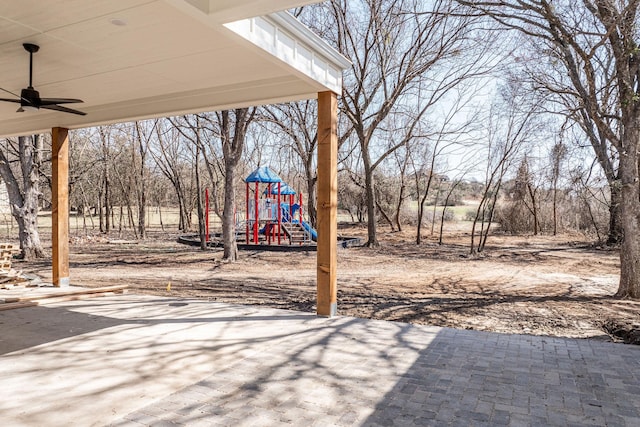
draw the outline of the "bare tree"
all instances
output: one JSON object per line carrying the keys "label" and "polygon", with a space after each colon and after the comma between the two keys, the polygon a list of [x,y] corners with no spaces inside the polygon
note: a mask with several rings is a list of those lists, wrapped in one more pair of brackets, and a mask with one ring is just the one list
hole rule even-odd
{"label": "bare tree", "polygon": [[472,105],[472,101],[480,88],[470,84],[461,84],[451,90],[452,100],[447,107],[443,117],[433,124],[432,129],[423,132],[423,136],[417,137],[411,145],[411,161],[415,183],[415,190],[418,200],[416,236],[416,244],[422,244],[422,230],[426,209],[426,203],[429,197],[439,164],[449,155],[454,155],[458,157],[461,163],[471,167],[477,165],[477,159],[470,158],[469,153],[474,153],[478,145],[474,138],[468,136],[474,134],[482,120],[479,114],[479,109]]}
{"label": "bare tree", "polygon": [[[195,194],[198,223],[198,232],[200,240],[200,246],[201,250],[207,250],[207,242],[205,218],[204,208],[202,198],[203,187],[201,183],[200,160],[202,154],[206,152],[206,147],[210,145],[209,140],[213,137],[210,130],[206,125],[209,119],[208,115],[204,114],[198,114],[194,115],[185,115],[177,118],[169,119],[171,123],[185,139],[191,142],[187,150],[192,152],[193,170],[195,181]],[[209,164],[207,169],[212,170]]]}
{"label": "bare tree", "polygon": [[[574,98],[579,108],[577,114],[583,117],[585,131],[590,138],[595,154],[607,174],[607,163],[618,164],[617,178],[611,187],[612,200],[619,186],[622,228],[624,235],[621,250],[621,273],[617,297],[640,298],[640,172],[638,166],[640,143],[640,71],[640,50],[638,46],[638,25],[640,2],[636,0],[621,2],[610,0],[596,0],[573,3],[538,0],[512,2],[508,1],[467,1],[457,1],[492,17],[503,26],[517,30],[545,46],[549,58],[561,64],[570,83],[565,92]],[[607,152],[607,144],[613,149]]]}
{"label": "bare tree", "polygon": [[[324,8],[312,24],[325,23],[327,27],[320,30],[323,36],[333,41],[336,47],[354,62],[351,69],[345,76],[341,109],[350,122],[347,132],[357,140],[362,157],[368,216],[368,246],[378,246],[376,230],[376,212],[375,169],[394,151],[405,145],[428,110],[450,90],[465,79],[486,71],[489,60],[484,61],[482,53],[488,50],[487,44],[479,39],[475,28],[476,18],[453,13],[458,6],[449,1],[421,2],[410,0],[336,0],[318,7]],[[422,98],[416,97],[418,84],[429,80],[432,84],[425,86]],[[404,117],[402,129],[398,124],[400,116]]]}
{"label": "bare tree", "polygon": [[[184,117],[191,130],[191,135],[183,134],[197,146],[197,157],[200,152],[213,152],[212,147],[214,139],[220,141],[224,163],[224,201],[222,215],[222,237],[224,250],[223,259],[234,262],[238,258],[235,215],[236,209],[236,186],[238,167],[244,151],[248,128],[256,113],[256,108],[245,109],[225,110],[220,112],[195,115],[191,121]],[[208,165],[211,171],[214,165]]]}
{"label": "bare tree", "polygon": [[186,147],[184,139],[178,130],[168,121],[163,120],[156,127],[156,133],[155,144],[149,152],[161,172],[171,183],[175,192],[179,209],[179,230],[187,232],[191,229],[191,216],[192,208],[185,182],[185,177],[184,170],[190,162],[185,157],[189,155],[185,152],[189,148]]}
{"label": "bare tree", "polygon": [[253,108],[249,109],[236,109],[231,115],[229,110],[219,113],[218,118],[220,124],[221,138],[225,163],[225,192],[223,216],[223,229],[224,259],[234,261],[238,259],[235,229],[236,172],[237,174],[237,167],[243,152],[248,127],[254,118],[256,109]]}
{"label": "bare tree", "polygon": [[404,150],[399,150],[395,152],[393,157],[399,171],[398,180],[398,184],[399,188],[398,193],[393,220],[396,225],[398,231],[402,231],[401,214],[404,202],[407,198],[407,172],[410,162],[410,150],[405,145]]}
{"label": "bare tree", "polygon": [[568,152],[566,147],[560,139],[553,146],[550,153],[551,169],[552,195],[552,206],[553,236],[557,235],[558,231],[558,184],[561,173],[561,169]]}
{"label": "bare tree", "polygon": [[443,204],[443,208],[441,213],[439,233],[438,242],[439,246],[443,244],[443,234],[444,224],[446,216],[446,212],[449,205],[452,197],[455,191],[461,183],[464,177],[464,173],[462,173],[452,181],[449,182],[447,187],[445,199]]}
{"label": "bare tree", "polygon": [[[514,204],[512,211],[514,214],[514,219],[522,215],[516,215],[519,212],[525,211],[524,215],[527,219],[525,229],[517,231],[531,231],[536,236],[540,230],[539,203],[538,197],[539,191],[539,187],[535,182],[534,174],[531,167],[529,158],[526,154],[520,162],[516,175],[511,198]],[[529,219],[534,219],[531,225]],[[530,230],[529,227],[533,228]]]}
{"label": "bare tree", "polygon": [[[472,226],[470,249],[471,254],[484,251],[494,217],[496,205],[504,179],[526,144],[536,132],[539,123],[536,119],[539,112],[537,105],[528,105],[523,99],[523,95],[518,93],[518,86],[507,86],[501,91],[499,99],[493,104],[487,119],[487,145],[486,149],[487,157],[485,176],[485,184]],[[479,239],[476,246],[476,236],[478,225],[480,226]]]}
{"label": "bare tree", "polygon": [[[99,216],[100,232],[105,233],[109,233],[111,226],[111,190],[110,167],[111,157],[110,142],[111,126],[100,126],[98,129],[99,140],[101,151],[100,155],[102,173],[100,190],[98,194],[98,204]],[[103,211],[102,207],[104,207],[104,216]]]}
{"label": "bare tree", "polygon": [[7,187],[12,214],[18,224],[21,255],[26,260],[41,258],[45,256],[40,240],[37,221],[41,174],[43,145],[43,139],[41,135],[18,137],[17,143],[13,140],[5,140],[5,150],[0,150],[0,174]]}
{"label": "bare tree", "polygon": [[[91,228],[95,228],[93,214],[97,214],[97,204],[99,197],[98,193],[101,186],[101,155],[95,144],[96,128],[87,128],[74,131],[70,139],[69,150],[69,198],[71,206],[76,208],[76,215],[82,215],[84,233],[88,231],[87,217],[89,220]],[[51,188],[51,181],[48,176],[44,176],[47,181],[47,187]]]}
{"label": "bare tree", "polygon": [[136,160],[140,163],[136,166],[138,178],[134,180],[136,187],[138,207],[138,234],[141,239],[146,239],[146,227],[145,223],[148,192],[147,187],[148,177],[149,179],[148,169],[146,164],[149,148],[151,141],[155,134],[155,129],[158,124],[158,119],[146,122],[142,122],[137,121],[134,123],[136,134],[137,149],[138,153],[133,152],[132,158],[135,166]]}

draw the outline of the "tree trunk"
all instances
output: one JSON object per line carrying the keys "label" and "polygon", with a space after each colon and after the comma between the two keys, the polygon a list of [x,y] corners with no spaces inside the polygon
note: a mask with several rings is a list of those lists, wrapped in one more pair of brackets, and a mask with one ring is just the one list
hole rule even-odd
{"label": "tree trunk", "polygon": [[147,194],[145,166],[146,151],[143,146],[142,140],[138,126],[138,123],[136,123],[137,136],[139,145],[138,144],[140,159],[140,166],[138,188],[138,234],[141,239],[146,239],[146,204]]}
{"label": "tree trunk", "polygon": [[112,217],[110,216],[111,206],[110,186],[108,168],[107,164],[105,162],[104,179],[104,189],[105,187],[104,196],[105,218],[105,227],[104,232],[109,233],[111,227],[111,223]]}
{"label": "tree trunk", "polygon": [[18,155],[22,174],[22,189],[18,179],[9,166],[9,162],[4,153],[0,154],[0,173],[6,184],[12,213],[19,227],[19,233],[20,247],[22,251],[21,256],[27,260],[45,257],[39,236],[37,222],[39,189],[40,169],[42,146],[42,139],[35,135],[29,138],[23,137],[18,138],[19,151]]}
{"label": "tree trunk", "polygon": [[[486,185],[486,186],[482,194],[482,197],[478,206],[472,225],[471,235],[470,250],[470,254],[474,255],[482,250],[482,240],[484,233],[484,225],[486,218],[487,206],[489,202],[491,188],[490,187],[490,183]],[[480,242],[476,248],[475,241],[476,231],[478,222],[482,223],[481,224],[480,237]]]}
{"label": "tree trunk", "polygon": [[32,189],[25,193],[24,205],[21,208],[16,205],[12,205],[12,213],[18,224],[19,231],[20,245],[22,252],[21,257],[26,260],[32,260],[37,258],[41,258],[45,256],[39,237],[37,222],[38,205],[38,193]]}
{"label": "tree trunk", "polygon": [[185,224],[184,217],[183,206],[180,200],[178,201],[179,209],[179,219],[178,230],[180,231],[184,231],[185,229]]}
{"label": "tree trunk", "polygon": [[234,261],[238,260],[238,253],[235,229],[235,198],[236,194],[235,183],[236,166],[234,162],[225,161],[225,183],[223,215],[222,220],[223,224],[223,245],[224,249],[223,258],[227,260]]}
{"label": "tree trunk", "polygon": [[378,201],[377,199],[376,201],[376,206],[378,211],[389,225],[391,229],[392,232],[395,232],[395,227],[394,222],[393,222],[391,217],[385,211]]}
{"label": "tree trunk", "polygon": [[401,174],[401,183],[398,196],[398,202],[395,210],[394,219],[398,232],[402,231],[401,219],[401,215],[403,203],[405,195],[405,189],[406,187],[404,181],[404,169]]}
{"label": "tree trunk", "polygon": [[142,239],[146,239],[146,224],[145,220],[146,214],[146,187],[145,189],[144,178],[141,178],[143,181],[139,182],[142,187],[139,199],[138,214],[138,227],[139,237]]}
{"label": "tree trunk", "polygon": [[164,225],[162,217],[162,210],[161,203],[159,203],[158,206],[159,221],[161,228],[161,229],[164,233],[164,230],[165,232]]}
{"label": "tree trunk", "polygon": [[97,207],[99,218],[99,227],[100,233],[104,233],[105,232],[104,219],[104,215],[102,207],[103,194],[102,190],[102,186],[100,186],[98,192],[98,200]]}
{"label": "tree trunk", "polygon": [[439,238],[438,242],[441,246],[443,242],[443,226],[444,224],[446,211],[449,204],[450,199],[456,187],[460,184],[461,180],[457,180],[454,184],[449,186],[449,189],[445,198],[445,199],[441,215],[440,224],[439,234]]}
{"label": "tree trunk", "polygon": [[309,217],[310,222],[313,228],[317,228],[317,211],[315,203],[316,203],[316,195],[317,179],[314,172],[312,167],[309,166],[306,170],[307,192],[307,214]]}
{"label": "tree trunk", "polygon": [[640,143],[640,123],[627,121],[624,128],[623,141],[627,141],[627,155],[621,155],[619,169],[621,181],[621,215],[624,234],[620,251],[621,269],[619,287],[615,297],[640,299],[640,190],[639,183],[640,173],[638,169],[638,147]]}
{"label": "tree trunk", "polygon": [[553,186],[553,203],[552,207],[553,221],[553,235],[556,236],[558,227],[557,226],[558,222],[557,217],[557,195],[558,191],[557,184],[557,177],[554,177]]}
{"label": "tree trunk", "polygon": [[229,111],[223,111],[220,115],[220,120],[225,171],[225,194],[223,212],[223,242],[224,248],[223,259],[230,261],[236,261],[238,258],[238,252],[236,240],[235,213],[235,207],[236,191],[235,186],[236,170],[242,154],[248,126],[253,119],[255,113],[255,109],[236,109],[234,114],[235,120],[233,135],[231,137],[231,125],[229,119]]}
{"label": "tree trunk", "polygon": [[366,195],[367,215],[368,241],[366,242],[366,246],[371,247],[376,247],[380,245],[377,239],[376,208],[375,182],[373,174],[373,170],[371,170],[371,162],[366,153],[363,153],[364,168],[365,174],[365,187]]}
{"label": "tree trunk", "polygon": [[200,145],[196,143],[196,150],[194,170],[195,170],[196,192],[197,213],[198,217],[198,228],[200,240],[200,249],[204,251],[207,250],[206,232],[205,217],[201,194],[200,172],[199,169]]}
{"label": "tree trunk", "polygon": [[189,232],[191,229],[191,223],[190,212],[188,209],[186,199],[183,188],[181,182],[176,180],[177,181],[172,181],[178,202],[179,208],[179,231],[185,232]]}
{"label": "tree trunk", "polygon": [[394,217],[394,219],[398,232],[402,232],[401,214],[405,196],[406,185],[405,181],[406,173],[406,169],[410,158],[408,146],[405,150],[404,160],[400,165],[400,179],[398,195],[398,203],[397,201]]}
{"label": "tree trunk", "polygon": [[609,185],[610,191],[609,220],[609,224],[607,240],[607,245],[614,246],[623,242],[623,230],[622,215],[623,195],[624,191],[621,187],[620,180],[616,180]]}
{"label": "tree trunk", "polygon": [[[426,185],[425,190],[420,199],[418,207],[418,217],[416,235],[416,244],[419,245],[421,244],[422,230],[422,224],[425,210],[425,206],[426,200],[430,191],[431,184],[433,179],[433,168],[431,167],[427,181]],[[418,176],[416,183],[418,194],[420,194],[418,186],[419,180]],[[432,162],[433,167],[433,161]]]}
{"label": "tree trunk", "polygon": [[435,198],[433,208],[431,226],[430,235],[433,236],[434,234],[435,224],[437,211],[437,207],[439,199],[441,188],[442,180],[439,179]]}
{"label": "tree trunk", "polygon": [[497,184],[494,192],[492,196],[491,204],[489,206],[489,215],[486,223],[487,223],[486,229],[484,229],[484,221],[483,224],[483,233],[481,233],[481,239],[478,246],[478,252],[484,251],[488,237],[491,225],[492,225],[495,212],[495,209],[500,191],[504,174],[501,174],[500,179]]}
{"label": "tree trunk", "polygon": [[470,242],[470,254],[473,255],[477,253],[475,245],[475,239],[477,224],[480,219],[481,215],[484,217],[485,210],[483,206],[486,202],[486,192],[485,192],[482,199],[479,204],[473,221],[472,226]]}
{"label": "tree trunk", "polygon": [[[527,189],[529,193],[531,200],[532,205],[531,210],[533,217],[534,221],[533,230],[533,234],[537,236],[540,227],[539,226],[538,210],[537,208],[536,191],[531,184],[532,183],[527,183]],[[555,210],[555,203],[554,208]]]}
{"label": "tree trunk", "polygon": [[137,231],[133,213],[133,210],[128,197],[127,198],[127,216],[129,225],[134,233],[134,236],[137,240],[139,237]]}

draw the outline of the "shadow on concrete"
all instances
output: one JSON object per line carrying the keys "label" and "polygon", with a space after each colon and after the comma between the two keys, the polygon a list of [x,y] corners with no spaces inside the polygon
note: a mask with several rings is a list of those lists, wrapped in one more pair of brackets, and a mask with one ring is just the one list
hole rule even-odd
{"label": "shadow on concrete", "polygon": [[[498,426],[503,425],[640,425],[640,352],[637,348],[593,341],[501,334],[414,326],[400,323],[367,321],[361,319],[343,318],[310,325],[303,330],[264,337],[259,354],[225,367],[212,376],[129,415],[115,425],[126,425],[130,422],[169,422],[186,425],[202,423],[288,425],[313,425],[322,419],[321,425],[407,426],[450,425]],[[246,341],[241,346],[253,347],[254,343]],[[263,321],[269,322],[269,316],[257,316]]]}
{"label": "shadow on concrete", "polygon": [[114,318],[82,313],[56,307],[37,306],[0,312],[0,356],[16,351],[23,350],[43,344],[81,335],[123,324],[124,321]]}
{"label": "shadow on concrete", "polygon": [[[4,376],[0,373],[0,396],[11,393],[12,399],[0,399],[0,409],[11,425],[44,425],[55,413],[77,421],[78,425],[218,425],[368,425],[640,425],[640,348],[601,342],[456,330],[344,317],[326,319],[298,312],[188,300],[126,296],[79,302],[65,308],[32,308],[10,321],[0,315],[3,332],[12,330],[18,345],[3,340],[0,349],[4,352],[29,348],[45,342],[53,344],[4,358],[12,366]],[[41,332],[44,339],[22,337]]]}
{"label": "shadow on concrete", "polygon": [[365,417],[396,381],[396,374],[408,368],[418,351],[434,336],[436,328],[418,331],[412,325],[350,318],[319,319],[314,316],[290,314],[280,316],[253,315],[246,320],[258,320],[264,324],[292,321],[302,327],[292,328],[272,326],[269,334],[234,342],[240,354],[250,354],[222,367],[218,372],[161,400],[132,413],[113,425],[128,425],[132,421],[150,425],[159,421],[182,425],[228,423],[232,425],[313,425],[322,419],[321,425],[354,425]]}

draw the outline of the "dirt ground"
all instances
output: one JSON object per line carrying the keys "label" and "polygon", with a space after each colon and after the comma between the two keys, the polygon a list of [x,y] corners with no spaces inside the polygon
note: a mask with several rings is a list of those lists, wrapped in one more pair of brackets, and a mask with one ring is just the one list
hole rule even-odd
{"label": "dirt ground", "polygon": [[[482,256],[469,256],[469,235],[457,232],[448,233],[442,246],[430,238],[418,248],[413,242],[414,230],[393,234],[382,229],[380,233],[381,246],[377,249],[358,248],[340,249],[338,255],[338,313],[344,315],[487,331],[570,337],[609,339],[635,341],[623,333],[640,329],[640,302],[613,299],[618,280],[619,259],[617,251],[594,247],[582,236],[533,237],[492,236]],[[73,284],[96,287],[114,284],[128,284],[131,292],[148,294],[203,298],[208,300],[310,311],[315,311],[315,252],[292,252],[241,251],[241,260],[235,263],[221,263],[222,252],[217,249],[203,252],[196,248],[177,243],[174,236],[165,235],[139,242],[108,239],[100,236],[76,238],[72,244],[71,277]],[[49,261],[23,264],[19,267],[49,280],[51,276]],[[364,236],[366,230],[356,227],[342,227],[339,233],[350,236]],[[619,328],[616,338],[610,334]]]}

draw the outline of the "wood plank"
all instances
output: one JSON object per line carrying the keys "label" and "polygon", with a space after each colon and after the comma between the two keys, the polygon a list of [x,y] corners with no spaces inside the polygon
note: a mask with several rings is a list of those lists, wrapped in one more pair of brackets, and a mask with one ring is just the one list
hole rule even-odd
{"label": "wood plank", "polygon": [[56,303],[80,300],[92,298],[104,297],[109,296],[113,296],[118,293],[112,292],[103,292],[99,293],[90,293],[74,295],[61,296],[53,298],[49,298],[38,300],[32,301],[39,305],[43,305]]}
{"label": "wood plank", "polygon": [[18,301],[39,301],[44,300],[50,298],[54,298],[72,296],[83,295],[87,295],[111,292],[112,293],[123,293],[129,287],[126,285],[115,285],[111,286],[96,288],[88,288],[76,290],[50,293],[30,296],[24,297],[16,297]]}
{"label": "wood plank", "polygon": [[55,286],[64,287],[69,285],[69,205],[68,182],[69,159],[68,154],[68,129],[56,127],[52,129],[52,256],[53,282]]}
{"label": "wood plank", "polygon": [[337,134],[337,95],[332,92],[319,92],[318,97],[318,151],[317,174],[318,179],[317,202],[318,229],[317,250],[317,314],[323,316],[334,316],[337,311],[337,162],[338,141]]}
{"label": "wood plank", "polygon": [[25,302],[16,302],[6,303],[0,304],[0,311],[22,308],[36,306],[39,304],[37,302],[33,302],[27,301]]}
{"label": "wood plank", "polygon": [[122,286],[116,286],[100,288],[87,289],[69,292],[62,292],[37,296],[17,298],[6,298],[4,303],[0,303],[0,311],[50,304],[71,301],[100,297],[111,296],[124,293],[127,287],[126,284]]}

